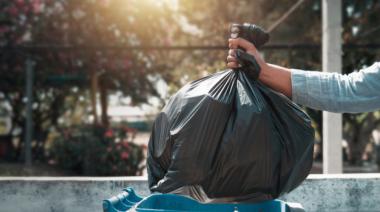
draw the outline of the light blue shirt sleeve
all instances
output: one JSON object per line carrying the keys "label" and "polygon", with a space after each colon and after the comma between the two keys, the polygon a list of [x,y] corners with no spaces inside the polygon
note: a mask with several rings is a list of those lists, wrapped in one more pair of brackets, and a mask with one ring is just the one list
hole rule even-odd
{"label": "light blue shirt sleeve", "polygon": [[366,112],[380,110],[380,61],[371,66],[363,69],[358,72],[354,72],[347,75],[332,73],[312,71],[307,71],[292,69],[291,79],[292,83],[292,100],[297,103],[314,109],[343,113],[353,113]]}

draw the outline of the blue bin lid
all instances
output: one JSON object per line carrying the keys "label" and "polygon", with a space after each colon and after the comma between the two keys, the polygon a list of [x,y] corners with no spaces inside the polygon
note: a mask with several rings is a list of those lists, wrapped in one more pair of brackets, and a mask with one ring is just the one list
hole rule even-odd
{"label": "blue bin lid", "polygon": [[103,211],[112,212],[128,211],[128,210],[140,212],[182,212],[186,211],[213,212],[227,211],[236,212],[265,212],[263,211],[285,212],[292,211],[285,201],[276,199],[252,204],[244,203],[201,203],[191,198],[179,195],[171,194],[153,194],[144,198],[136,194],[132,188],[125,188],[123,193],[103,201]]}

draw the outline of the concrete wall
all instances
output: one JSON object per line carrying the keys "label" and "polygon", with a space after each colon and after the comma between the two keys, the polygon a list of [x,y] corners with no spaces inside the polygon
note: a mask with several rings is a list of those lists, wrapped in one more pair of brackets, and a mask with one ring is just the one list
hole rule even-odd
{"label": "concrete wall", "polygon": [[380,174],[335,174],[333,175],[310,175],[304,183],[296,189],[287,195],[281,198],[290,202],[300,202],[307,211],[342,211],[346,212],[351,211],[380,211]]}
{"label": "concrete wall", "polygon": [[[114,177],[110,178],[88,177],[2,177],[0,180],[0,211],[8,212],[19,211],[102,211],[102,200],[108,198],[121,192],[122,188],[130,186],[136,190],[138,194],[145,195],[149,194],[145,177]],[[308,179],[299,187],[295,190],[282,198],[288,201],[296,202],[300,202],[307,211],[380,211],[380,174],[346,174],[342,175],[310,175]]]}

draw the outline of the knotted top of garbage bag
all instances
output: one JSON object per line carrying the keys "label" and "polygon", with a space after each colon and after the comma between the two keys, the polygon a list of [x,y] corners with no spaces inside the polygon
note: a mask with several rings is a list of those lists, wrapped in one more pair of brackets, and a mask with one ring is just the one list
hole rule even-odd
{"label": "knotted top of garbage bag", "polygon": [[[236,38],[240,37],[254,44],[256,48],[259,48],[269,41],[270,35],[266,32],[260,27],[253,24],[245,23],[243,24],[232,24],[230,29],[231,33],[231,38]],[[242,49],[238,49],[236,52],[236,58],[241,67],[237,68],[237,70],[244,71],[248,74],[251,79],[257,80],[261,71],[261,68],[254,57],[248,54]]]}
{"label": "knotted top of garbage bag", "polygon": [[236,38],[240,37],[254,44],[256,48],[260,49],[259,48],[269,41],[270,35],[264,30],[260,27],[254,24],[246,23],[242,24],[238,24],[234,23],[235,24],[232,24],[230,29],[231,33],[231,38]]}

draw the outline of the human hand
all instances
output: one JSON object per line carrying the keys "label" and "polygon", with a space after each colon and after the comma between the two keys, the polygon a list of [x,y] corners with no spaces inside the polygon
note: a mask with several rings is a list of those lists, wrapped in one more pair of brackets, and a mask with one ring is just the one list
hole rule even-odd
{"label": "human hand", "polygon": [[242,38],[234,38],[236,39],[231,38],[230,40],[229,38],[229,50],[227,58],[227,67],[233,69],[240,67],[240,63],[239,65],[238,60],[236,57],[236,52],[238,48],[239,47],[245,50],[246,52],[254,57],[261,68],[262,71],[266,71],[265,70],[268,66],[267,64],[259,53],[254,45],[248,41]]}

